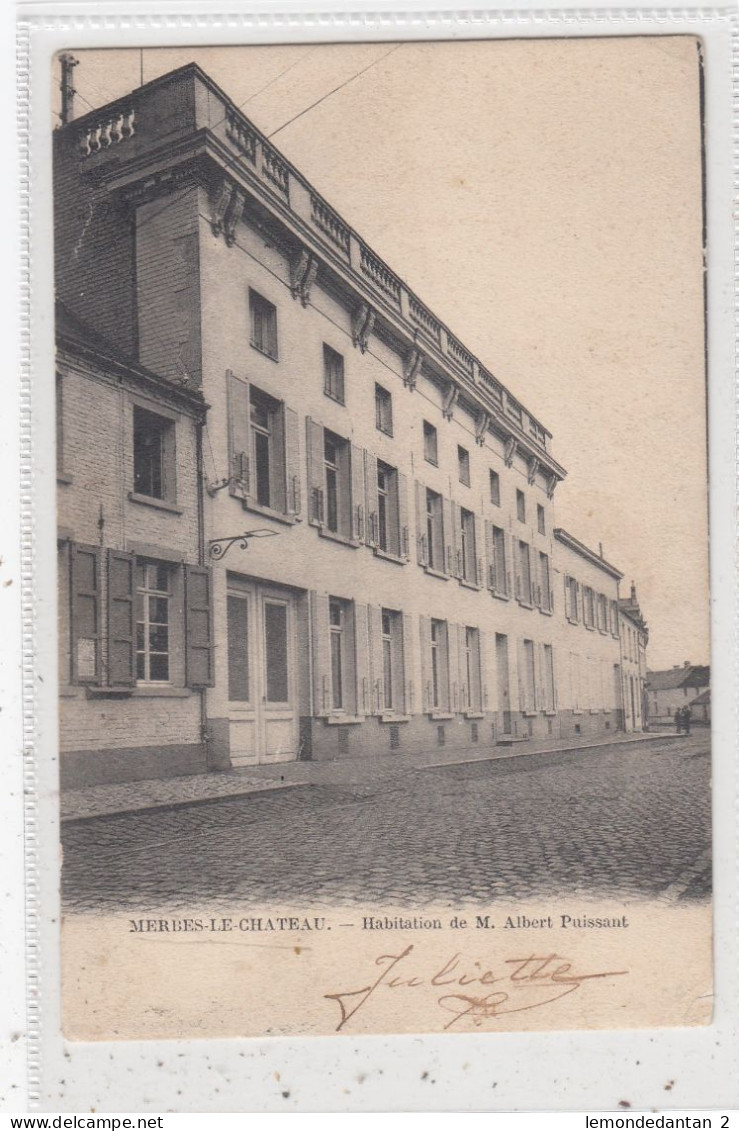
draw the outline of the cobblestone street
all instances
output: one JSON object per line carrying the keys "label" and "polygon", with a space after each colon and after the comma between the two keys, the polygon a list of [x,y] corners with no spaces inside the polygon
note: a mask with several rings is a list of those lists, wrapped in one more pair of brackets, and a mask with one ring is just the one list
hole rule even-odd
{"label": "cobblestone street", "polygon": [[686,738],[669,737],[638,746],[616,745],[593,751],[574,751],[414,771],[388,782],[311,786],[172,808],[68,822],[63,828],[64,858],[63,890],[66,910],[192,910],[219,904],[233,908],[364,903],[417,907],[430,903],[451,905],[565,895],[688,899],[703,898],[710,892],[710,765],[708,732]]}

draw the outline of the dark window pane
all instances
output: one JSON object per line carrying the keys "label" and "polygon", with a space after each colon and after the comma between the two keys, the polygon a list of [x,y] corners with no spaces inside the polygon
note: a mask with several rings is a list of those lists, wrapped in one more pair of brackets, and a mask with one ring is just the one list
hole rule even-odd
{"label": "dark window pane", "polygon": [[167,625],[168,621],[168,599],[163,597],[149,597],[149,619],[151,623]]}
{"label": "dark window pane", "polygon": [[342,664],[341,653],[341,635],[338,633],[332,633],[330,642],[331,646],[331,667],[332,689],[332,705],[334,709],[341,709],[343,704]]}
{"label": "dark window pane", "polygon": [[254,436],[255,446],[256,483],[257,502],[261,505],[270,506],[270,464],[269,437],[258,431]]}
{"label": "dark window pane", "polygon": [[287,610],[285,605],[268,602],[264,607],[266,672],[266,697],[268,702],[280,703],[288,701],[288,662],[287,639]]}
{"label": "dark window pane", "polygon": [[149,629],[149,647],[152,652],[163,653],[168,652],[168,629],[163,626],[156,626]]}
{"label": "dark window pane", "polygon": [[169,661],[167,655],[151,655],[150,660],[150,681],[167,682],[169,678]]}
{"label": "dark window pane", "polygon": [[136,679],[142,681],[145,679],[145,657],[142,651],[137,654],[136,671]]}
{"label": "dark window pane", "polygon": [[248,606],[246,599],[241,597],[229,595],[227,599],[229,701],[249,701]]}

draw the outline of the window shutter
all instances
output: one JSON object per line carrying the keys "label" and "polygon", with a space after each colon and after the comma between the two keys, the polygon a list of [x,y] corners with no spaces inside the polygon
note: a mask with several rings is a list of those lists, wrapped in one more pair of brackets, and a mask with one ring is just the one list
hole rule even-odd
{"label": "window shutter", "polygon": [[457,625],[458,646],[457,655],[457,669],[459,684],[459,696],[458,709],[462,711],[470,709],[470,695],[471,689],[468,684],[467,674],[466,651],[466,625]]}
{"label": "window shutter", "polygon": [[404,707],[406,715],[414,715],[416,708],[414,690],[414,667],[413,628],[414,624],[412,616],[404,613],[402,617],[403,637],[403,666],[404,688]]}
{"label": "window shutter", "polygon": [[514,580],[515,590],[514,588],[515,597],[519,599],[523,597],[523,584],[521,566],[521,549],[519,539],[513,540],[513,558]]}
{"label": "window shutter", "polygon": [[311,592],[311,615],[314,716],[318,717],[328,715],[330,708],[330,667],[329,644],[329,599],[327,595]]}
{"label": "window shutter", "polygon": [[364,454],[362,449],[352,444],[350,459],[351,492],[352,514],[351,537],[356,541],[364,541],[365,535],[365,497]]}
{"label": "window shutter", "polygon": [[494,591],[496,588],[496,570],[494,541],[493,524],[488,520],[484,520],[485,548],[485,553],[487,569],[486,576],[486,582],[487,588]]}
{"label": "window shutter", "polygon": [[308,503],[309,520],[311,524],[321,526],[325,523],[324,494],[325,475],[324,460],[324,431],[322,426],[307,416],[306,421],[306,437],[307,479],[310,496]]}
{"label": "window shutter", "polygon": [[558,686],[556,676],[556,659],[553,645],[550,650],[551,664],[551,669],[547,677],[551,677],[551,685],[549,693],[551,700],[551,711],[558,711]]}
{"label": "window shutter", "polygon": [[250,408],[249,383],[236,377],[231,370],[226,370],[229,452],[229,490],[231,494],[246,499],[251,494],[250,475]]}
{"label": "window shutter", "polygon": [[513,540],[509,532],[504,531],[503,536],[503,540],[505,552],[505,566],[504,591],[506,595],[510,597],[513,591],[514,551]]}
{"label": "window shutter", "polygon": [[517,640],[517,669],[518,683],[519,711],[524,712],[527,708],[525,669],[525,652],[522,638]]}
{"label": "window shutter", "polygon": [[289,407],[284,406],[284,439],[286,490],[286,513],[295,516],[300,515],[302,503],[301,492],[299,429],[299,419],[297,413]]}
{"label": "window shutter", "polygon": [[365,604],[354,602],[355,664],[357,688],[356,693],[356,713],[360,715],[371,714],[370,689],[369,650],[368,625],[368,609]]}
{"label": "window shutter", "polygon": [[544,648],[542,643],[535,643],[534,648],[535,678],[535,709],[540,711],[548,709],[548,702],[545,693],[545,671]]}
{"label": "window shutter", "polygon": [[[464,577],[462,558],[462,512],[460,506],[453,502],[451,504],[454,525],[453,530],[453,535],[454,541],[453,546],[452,571],[458,578]],[[467,544],[467,554],[468,558],[471,551],[471,547]]]}
{"label": "window shutter", "polygon": [[135,682],[136,661],[135,587],[136,555],[120,551],[109,549],[107,556],[108,580],[108,684],[115,686],[132,686]]}
{"label": "window shutter", "polygon": [[365,496],[366,500],[365,521],[365,540],[368,545],[376,546],[378,542],[377,509],[378,505],[377,480],[377,458],[372,452],[365,450],[364,454],[365,470]]}
{"label": "window shutter", "polygon": [[210,570],[201,566],[185,565],[185,627],[186,649],[186,685],[193,688],[214,686],[212,636],[212,579]]}
{"label": "window shutter", "polygon": [[489,696],[487,680],[487,634],[480,628],[478,632],[479,650],[479,673],[481,693],[481,710],[487,711],[489,702]]}
{"label": "window shutter", "polygon": [[455,525],[456,519],[454,513],[455,505],[448,498],[442,497],[442,530],[444,549],[444,572],[452,576],[456,576],[458,572],[456,558],[457,542],[455,534]]}
{"label": "window shutter", "polygon": [[382,612],[380,606],[370,605],[368,609],[369,617],[369,642],[371,677],[371,701],[368,709],[371,714],[381,714],[383,707],[383,664],[382,641]]}
{"label": "window shutter", "polygon": [[447,683],[448,691],[444,709],[450,711],[462,710],[461,700],[462,696],[459,690],[459,625],[447,622]]}
{"label": "window shutter", "polygon": [[482,553],[482,530],[481,521],[476,514],[473,514],[474,546],[474,568],[475,584],[479,587],[484,586],[484,565]]}
{"label": "window shutter", "polygon": [[422,682],[420,702],[422,712],[428,712],[431,708],[431,698],[430,687],[431,675],[430,652],[430,619],[422,614],[419,618],[419,633],[421,660],[421,676]]}
{"label": "window shutter", "polygon": [[415,481],[415,499],[416,521],[417,543],[417,556],[418,564],[422,566],[428,566],[428,549],[426,531],[426,490],[420,482]]}
{"label": "window shutter", "polygon": [[399,532],[399,555],[406,560],[410,560],[410,538],[408,504],[408,485],[406,475],[399,471],[396,472]]}
{"label": "window shutter", "polygon": [[72,682],[99,685],[101,676],[100,573],[100,547],[71,544],[70,551],[71,619],[70,634],[72,650]]}

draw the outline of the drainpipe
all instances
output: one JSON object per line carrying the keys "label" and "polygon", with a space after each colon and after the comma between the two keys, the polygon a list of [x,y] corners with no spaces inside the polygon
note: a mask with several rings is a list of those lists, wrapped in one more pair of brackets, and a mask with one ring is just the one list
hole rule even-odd
{"label": "drainpipe", "polygon": [[[204,423],[202,418],[196,422],[196,465],[197,487],[197,523],[198,565],[203,566],[207,565],[206,557],[204,511],[204,479],[203,456],[203,431]],[[210,736],[208,731],[207,708],[207,687],[199,688],[200,706],[200,721],[201,741],[203,745],[205,754],[206,769],[210,769]]]}

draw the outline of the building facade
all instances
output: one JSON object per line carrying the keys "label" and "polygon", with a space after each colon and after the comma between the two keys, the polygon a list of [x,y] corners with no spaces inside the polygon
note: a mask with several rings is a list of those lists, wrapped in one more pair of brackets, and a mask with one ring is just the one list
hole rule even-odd
{"label": "building facade", "polygon": [[621,648],[621,665],[623,685],[622,692],[624,711],[624,730],[629,731],[648,729],[649,717],[647,697],[647,648],[649,637],[649,632],[638,601],[636,587],[632,581],[629,596],[619,600],[619,613]]}
{"label": "building facade", "polygon": [[[129,496],[126,504],[153,521],[146,561],[166,563],[153,549],[194,531],[202,543],[177,544],[201,569],[198,597],[182,647],[198,658],[197,686],[173,681],[174,666],[134,671],[136,694],[183,693],[168,716],[201,736],[200,763],[216,768],[289,760],[379,756],[443,746],[457,748],[613,731],[625,725],[617,569],[555,525],[554,494],[566,471],[553,456],[551,433],[463,345],[197,66],[190,65],[142,87],[127,98],[71,122],[55,133],[57,288],[61,300],[120,353],[183,396],[208,405],[201,445],[191,462],[193,492],[200,481],[199,530],[186,521],[197,501],[176,499],[177,513]],[[184,439],[176,461],[188,458]]]}

